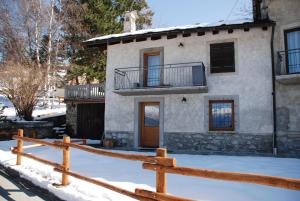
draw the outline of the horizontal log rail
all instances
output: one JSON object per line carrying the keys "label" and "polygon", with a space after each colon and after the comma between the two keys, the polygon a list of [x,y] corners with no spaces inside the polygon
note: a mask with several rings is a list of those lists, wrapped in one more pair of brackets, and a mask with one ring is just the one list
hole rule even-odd
{"label": "horizontal log rail", "polygon": [[195,200],[184,198],[182,198],[167,194],[163,193],[159,193],[142,189],[137,189],[139,188],[135,189],[135,194],[149,198],[150,198],[161,201],[193,201]]}
{"label": "horizontal log rail", "polygon": [[53,167],[58,169],[62,169],[64,168],[61,164],[55,163],[45,159],[35,156],[34,155],[21,152],[15,151],[17,150],[12,150],[12,153],[20,155],[34,160],[45,164]]}
{"label": "horizontal log rail", "polygon": [[[83,180],[87,182],[92,183],[97,185],[108,189],[119,193],[135,199],[142,200],[146,198],[142,195],[138,195],[133,192],[129,191],[125,189],[120,188],[105,182],[87,177],[74,172],[69,171],[65,171],[59,168],[54,168],[54,172],[55,171],[69,175],[78,179]],[[149,201],[154,199],[148,199]]]}
{"label": "horizontal log rail", "polygon": [[[232,172],[184,167],[176,166],[176,158],[167,158],[167,149],[156,149],[156,156],[152,156],[140,154],[128,154],[93,148],[83,145],[76,144],[73,142],[87,142],[84,140],[71,140],[69,136],[64,136],[63,141],[46,142],[42,140],[23,137],[23,129],[18,129],[18,136],[12,137],[17,140],[17,147],[11,148],[12,153],[17,154],[17,165],[21,165],[21,160],[23,156],[54,167],[54,171],[62,173],[62,186],[65,186],[69,184],[68,175],[108,189],[126,196],[143,201],[194,201],[191,199],[183,198],[168,194],[167,189],[166,174],[173,174],[221,180],[235,182],[250,183],[295,190],[300,190],[300,180],[296,179],[272,176],[246,173]],[[143,168],[147,170],[156,171],[156,192],[143,189],[136,188],[134,192],[118,187],[108,183],[84,176],[74,172],[70,171],[70,148],[73,148],[95,154],[122,159],[143,162]],[[48,146],[60,149],[63,151],[63,162],[60,164],[35,156],[31,154],[23,153],[23,149],[36,148],[34,147]],[[23,141],[28,142],[37,143],[32,145],[23,146]]]}
{"label": "horizontal log rail", "polygon": [[68,147],[61,144],[57,143],[53,143],[37,139],[25,137],[15,136],[13,136],[13,139],[20,140],[27,142],[30,142],[39,144],[52,147],[60,149],[65,149]]}
{"label": "horizontal log rail", "polygon": [[16,135],[18,133],[12,132],[1,131],[0,134],[1,135]]}
{"label": "horizontal log rail", "polygon": [[200,177],[204,178],[221,180],[248,183],[252,183],[288,189],[296,190],[300,190],[300,180],[296,179],[287,178],[272,176],[262,175],[256,174],[252,174],[233,172],[218,171],[214,170],[202,169],[191,168],[181,167],[165,167],[158,165],[148,163],[144,163],[143,166],[144,169],[156,171],[162,171],[168,173],[183,175],[188,176]]}
{"label": "horizontal log rail", "polygon": [[43,144],[31,144],[33,145],[29,145],[23,146],[23,149],[28,149],[40,147],[47,146]]}
{"label": "horizontal log rail", "polygon": [[64,143],[60,141],[55,141],[56,144],[60,144],[64,146],[68,146],[74,148],[88,152],[96,154],[101,155],[112,157],[129,160],[137,161],[141,161],[151,163],[153,163],[165,166],[175,166],[176,164],[176,159],[174,158],[168,158],[153,156],[148,156],[141,154],[130,154],[120,153],[104,150],[100,149],[92,148],[85,146],[72,143]]}
{"label": "horizontal log rail", "polygon": [[[28,149],[40,147],[47,146],[44,144],[31,144],[33,145],[29,145],[23,146],[23,149]],[[86,139],[79,139],[77,140],[71,140],[72,143],[77,142],[82,142],[83,144],[87,144],[87,143]],[[13,147],[12,149],[17,149],[17,147]]]}

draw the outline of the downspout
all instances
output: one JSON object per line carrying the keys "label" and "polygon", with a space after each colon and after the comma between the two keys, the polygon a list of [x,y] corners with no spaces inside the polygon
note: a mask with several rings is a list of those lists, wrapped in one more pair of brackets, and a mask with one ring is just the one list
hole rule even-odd
{"label": "downspout", "polygon": [[272,71],[272,88],[273,106],[273,155],[277,156],[277,123],[276,106],[276,91],[275,80],[276,76],[274,56],[274,40],[275,24],[273,24],[272,25],[271,43],[271,53]]}

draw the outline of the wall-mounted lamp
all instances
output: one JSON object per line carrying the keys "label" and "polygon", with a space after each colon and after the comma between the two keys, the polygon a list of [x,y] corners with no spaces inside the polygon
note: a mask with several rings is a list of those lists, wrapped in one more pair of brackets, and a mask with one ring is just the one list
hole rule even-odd
{"label": "wall-mounted lamp", "polygon": [[179,47],[184,47],[184,45],[181,41],[178,46]]}
{"label": "wall-mounted lamp", "polygon": [[186,97],[183,97],[181,101],[183,102],[187,102],[187,101]]}

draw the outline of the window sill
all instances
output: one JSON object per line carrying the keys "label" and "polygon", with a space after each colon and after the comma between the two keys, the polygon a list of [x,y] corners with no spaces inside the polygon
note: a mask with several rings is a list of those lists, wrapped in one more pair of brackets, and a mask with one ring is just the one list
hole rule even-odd
{"label": "window sill", "polygon": [[211,134],[235,134],[238,132],[236,131],[209,131],[206,133]]}
{"label": "window sill", "polygon": [[233,71],[235,72],[227,72],[213,73],[210,72],[206,75],[209,76],[221,76],[232,75],[237,74],[237,71]]}

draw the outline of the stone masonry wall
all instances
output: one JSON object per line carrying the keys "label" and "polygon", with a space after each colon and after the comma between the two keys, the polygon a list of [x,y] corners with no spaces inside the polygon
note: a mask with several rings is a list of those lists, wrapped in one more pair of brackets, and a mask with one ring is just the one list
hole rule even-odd
{"label": "stone masonry wall", "polygon": [[33,137],[31,133],[27,132],[30,131],[36,131],[36,137],[39,138],[49,138],[54,137],[53,132],[53,122],[43,121],[24,121],[22,122],[5,122],[0,124],[0,132],[2,131],[7,132],[16,133],[18,129],[24,129],[24,136],[31,137]]}
{"label": "stone masonry wall", "polygon": [[285,134],[279,133],[277,137],[278,150],[277,150],[279,155],[287,156],[291,157],[295,157],[300,158],[300,134],[299,132],[297,133],[289,133],[291,134],[283,133]]}
{"label": "stone masonry wall", "polygon": [[118,147],[133,148],[134,146],[134,133],[132,132],[114,131],[106,131],[105,134],[105,139],[113,139],[115,141],[115,145],[114,146]]}
{"label": "stone masonry wall", "polygon": [[[270,134],[261,135],[232,133],[209,133],[205,134],[201,133],[164,133],[164,146],[170,151],[186,153],[216,154],[220,153],[223,154],[272,154],[272,135]],[[133,132],[113,131],[106,131],[105,138],[108,139],[114,139],[116,147],[121,147],[130,148],[134,149],[134,136]]]}
{"label": "stone masonry wall", "polygon": [[232,154],[230,153],[239,154],[272,154],[272,134],[263,135],[231,133],[209,133],[205,134],[199,133],[165,133],[164,139],[165,141],[165,145],[169,150],[176,151],[182,151],[204,153],[213,153]]}

